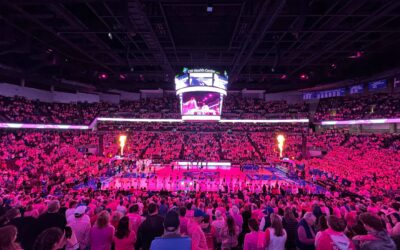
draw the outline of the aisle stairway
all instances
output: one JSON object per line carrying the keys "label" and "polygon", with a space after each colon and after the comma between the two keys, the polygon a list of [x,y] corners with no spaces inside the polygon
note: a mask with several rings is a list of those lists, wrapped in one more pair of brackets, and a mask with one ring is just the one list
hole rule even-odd
{"label": "aisle stairway", "polygon": [[266,160],[266,159],[262,153],[261,152],[257,144],[252,140],[250,135],[248,134],[250,133],[246,133],[246,135],[249,141],[254,148],[259,157],[260,160],[261,158],[261,161],[265,162]]}
{"label": "aisle stairway", "polygon": [[154,134],[154,137],[153,135],[150,141],[147,145],[141,152],[139,156],[139,159],[143,159],[143,157],[149,147],[153,144],[154,140],[158,137],[158,134]]}
{"label": "aisle stairway", "polygon": [[221,140],[221,136],[220,133],[216,133],[215,135],[214,133],[214,137],[218,144],[218,153],[221,160],[227,160],[224,158],[224,154],[222,150]]}
{"label": "aisle stairway", "polygon": [[183,141],[179,156],[179,159],[184,159],[185,151],[185,146],[188,140],[188,136],[185,134],[183,138]]}

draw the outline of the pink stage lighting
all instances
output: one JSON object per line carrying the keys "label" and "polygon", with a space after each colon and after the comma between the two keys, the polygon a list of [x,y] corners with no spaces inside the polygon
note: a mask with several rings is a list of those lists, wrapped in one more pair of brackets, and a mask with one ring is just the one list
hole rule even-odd
{"label": "pink stage lighting", "polygon": [[104,80],[108,78],[108,75],[105,73],[100,73],[98,77],[99,79]]}
{"label": "pink stage lighting", "polygon": [[127,76],[126,74],[120,74],[119,77],[120,80],[126,80]]}
{"label": "pink stage lighting", "polygon": [[349,56],[348,58],[355,59],[362,57],[362,56],[364,52],[362,51],[356,51],[354,55]]}
{"label": "pink stage lighting", "polygon": [[309,76],[307,74],[303,73],[301,75],[300,73],[300,78],[301,80],[305,80],[309,79]]}

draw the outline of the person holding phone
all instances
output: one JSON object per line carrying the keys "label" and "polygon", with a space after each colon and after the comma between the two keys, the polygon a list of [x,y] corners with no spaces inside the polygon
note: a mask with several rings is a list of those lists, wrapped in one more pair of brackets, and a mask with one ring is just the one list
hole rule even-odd
{"label": "person holding phone", "polygon": [[388,216],[384,216],[384,220],[386,225],[387,232],[388,232],[390,236],[395,237],[397,236],[398,238],[400,235],[400,216],[399,214],[394,212],[394,213],[389,214]]}
{"label": "person holding phone", "polygon": [[67,250],[75,250],[79,249],[79,243],[76,237],[76,236],[72,230],[73,229],[69,226],[66,226],[64,229],[64,235],[66,243],[65,248]]}

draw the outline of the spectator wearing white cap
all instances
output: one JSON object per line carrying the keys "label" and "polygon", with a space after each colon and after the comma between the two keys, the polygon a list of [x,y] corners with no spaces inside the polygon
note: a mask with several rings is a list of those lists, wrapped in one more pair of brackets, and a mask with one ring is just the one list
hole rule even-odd
{"label": "spectator wearing white cap", "polygon": [[68,217],[73,216],[74,214],[75,208],[76,208],[78,204],[76,200],[73,200],[69,202],[69,207],[65,212],[65,216],[67,219],[68,222]]}
{"label": "spectator wearing white cap", "polygon": [[90,230],[91,228],[90,219],[87,214],[86,216],[86,211],[87,207],[85,206],[80,206],[76,208],[75,208],[73,216],[75,218],[69,220],[69,226],[71,227],[72,231],[75,235],[79,244],[80,249],[85,249],[89,246],[90,238]]}
{"label": "spectator wearing white cap", "polygon": [[[89,207],[83,205],[75,208],[74,209],[71,214],[67,217],[67,223],[69,224],[78,219],[85,222],[90,223],[90,218],[88,214],[87,213],[89,209],[90,211]],[[80,216],[77,216],[78,215]]]}

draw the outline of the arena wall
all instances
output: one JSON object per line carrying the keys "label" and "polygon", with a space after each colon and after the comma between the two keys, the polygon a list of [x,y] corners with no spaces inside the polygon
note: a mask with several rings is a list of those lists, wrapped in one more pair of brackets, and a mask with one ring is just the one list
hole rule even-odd
{"label": "arena wall", "polygon": [[45,102],[53,102],[53,97],[51,92],[43,90],[25,87],[20,86],[12,84],[4,83],[0,83],[0,91],[1,95],[9,97],[20,96],[33,100],[39,100]]}
{"label": "arena wall", "polygon": [[299,103],[303,102],[303,94],[299,91],[288,91],[290,92],[271,93],[267,93],[264,97],[266,101],[285,101],[288,103]]}

